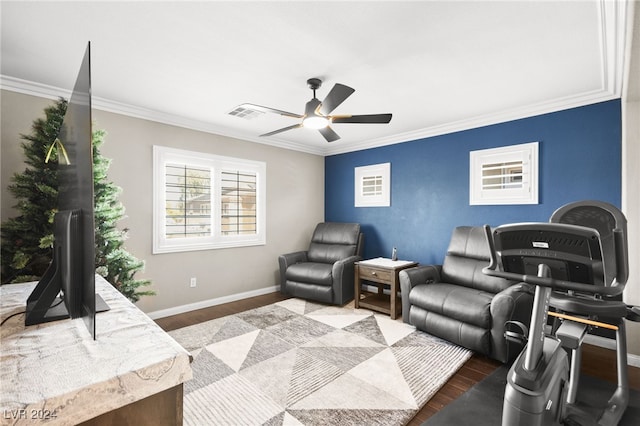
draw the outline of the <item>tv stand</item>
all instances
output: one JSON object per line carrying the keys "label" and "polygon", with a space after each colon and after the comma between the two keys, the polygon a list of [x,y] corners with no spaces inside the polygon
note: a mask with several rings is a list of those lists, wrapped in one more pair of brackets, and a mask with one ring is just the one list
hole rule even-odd
{"label": "tv stand", "polygon": [[[51,303],[50,307],[40,316],[39,321],[42,322],[49,322],[69,318],[68,312],[63,302],[64,302],[60,296],[56,296]],[[34,311],[34,308],[38,301],[28,302],[26,308],[29,313]]]}
{"label": "tv stand", "polygon": [[[56,296],[51,303],[50,307],[46,311],[45,313],[40,316],[39,323],[55,321],[69,318],[69,315],[63,300],[60,296]],[[96,293],[96,302],[95,300],[96,313],[104,312],[110,309],[108,305],[100,295]],[[33,307],[36,305],[37,301],[27,302],[27,312],[32,312],[34,311]],[[28,324],[29,325],[34,325],[38,323]]]}
{"label": "tv stand", "polygon": [[[182,425],[183,383],[191,378],[190,354],[99,275],[95,276],[96,291],[111,309],[96,315],[97,340],[93,340],[82,319],[66,319],[29,326],[24,326],[24,314],[9,319],[0,329],[1,347],[0,381],[3,389],[0,398],[0,409],[3,421],[12,424],[61,424],[99,425],[118,424],[121,419],[135,420],[132,424],[145,424]],[[0,321],[24,310],[26,301],[37,283],[0,285]]]}

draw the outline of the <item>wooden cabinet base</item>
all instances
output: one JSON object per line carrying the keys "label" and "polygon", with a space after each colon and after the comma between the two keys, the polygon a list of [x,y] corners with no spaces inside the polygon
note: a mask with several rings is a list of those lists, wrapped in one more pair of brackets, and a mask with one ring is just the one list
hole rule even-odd
{"label": "wooden cabinet base", "polygon": [[181,384],[174,387],[135,402],[82,423],[78,426],[175,426],[179,426],[183,424],[183,385]]}

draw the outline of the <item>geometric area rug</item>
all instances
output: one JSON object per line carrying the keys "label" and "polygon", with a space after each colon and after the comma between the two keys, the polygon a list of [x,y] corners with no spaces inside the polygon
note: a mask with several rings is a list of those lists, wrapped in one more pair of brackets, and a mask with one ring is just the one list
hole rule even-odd
{"label": "geometric area rug", "polygon": [[185,383],[183,415],[184,425],[405,425],[471,356],[471,351],[417,330],[401,320],[391,320],[389,316],[354,308],[352,303],[342,307],[328,306],[293,298],[266,306],[172,331],[168,333],[193,355],[193,379]]}

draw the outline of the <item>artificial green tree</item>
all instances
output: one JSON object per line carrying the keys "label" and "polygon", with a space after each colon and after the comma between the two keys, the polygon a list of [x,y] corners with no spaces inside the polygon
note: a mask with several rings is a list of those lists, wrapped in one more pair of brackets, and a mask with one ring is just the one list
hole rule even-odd
{"label": "artificial green tree", "polygon": [[[53,236],[53,218],[57,209],[58,178],[57,167],[58,146],[54,144],[62,123],[68,102],[60,98],[55,104],[45,109],[45,117],[34,121],[31,135],[20,135],[23,140],[21,145],[25,154],[27,167],[23,173],[15,173],[8,189],[18,201],[16,207],[21,214],[2,223],[1,235],[2,283],[32,281],[40,278],[51,261]],[[93,151],[94,197],[96,272],[101,275],[131,301],[136,302],[144,295],[153,295],[153,291],[142,289],[150,284],[149,280],[134,279],[135,274],[143,269],[144,263],[124,249],[127,230],[119,230],[116,223],[124,217],[124,207],[118,199],[122,189],[107,180],[107,174],[111,161],[100,154],[100,149],[107,133],[103,130],[95,130],[92,135]]]}
{"label": "artificial green tree", "polygon": [[23,173],[16,173],[12,178],[12,183],[7,187],[17,201],[16,207],[20,215],[3,223],[1,229],[2,283],[13,282],[22,282],[36,280],[43,275],[51,260],[52,251],[50,247],[40,247],[41,239],[53,233],[53,216],[56,210],[58,189],[57,168],[57,157],[54,151],[50,162],[45,162],[47,151],[57,136],[63,120],[67,105],[65,101],[60,101],[44,110],[45,118],[38,118],[33,122],[31,135],[20,135],[23,140],[21,144],[25,157],[26,168]]}

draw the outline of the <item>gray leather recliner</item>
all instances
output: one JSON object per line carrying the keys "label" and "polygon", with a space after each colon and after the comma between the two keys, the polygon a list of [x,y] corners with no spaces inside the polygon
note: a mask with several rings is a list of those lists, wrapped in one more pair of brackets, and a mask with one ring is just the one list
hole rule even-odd
{"label": "gray leather recliner", "polygon": [[317,224],[308,250],[280,255],[279,260],[281,292],[292,296],[331,304],[342,305],[354,298],[354,263],[362,259],[361,254],[363,243],[363,235],[360,230],[360,225],[356,223],[334,223],[329,222]]}
{"label": "gray leather recliner", "polygon": [[399,276],[401,289],[403,321],[413,325],[418,329],[478,352],[504,363],[514,358],[523,348],[523,342],[509,341],[505,338],[506,323],[510,321],[518,322],[529,327],[533,298],[533,288],[527,284],[484,275],[481,270],[489,264],[490,253],[483,227],[460,226],[454,229],[447,253],[442,265],[420,266],[402,271]]}

